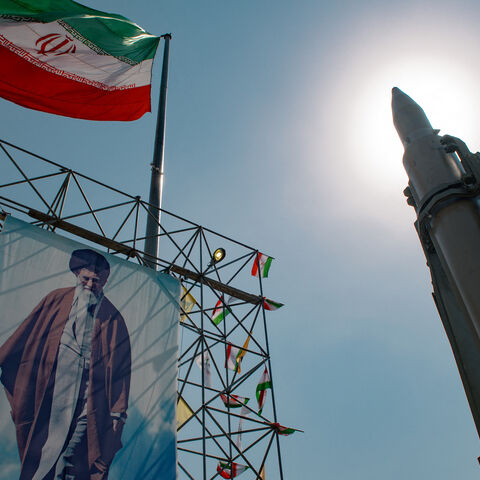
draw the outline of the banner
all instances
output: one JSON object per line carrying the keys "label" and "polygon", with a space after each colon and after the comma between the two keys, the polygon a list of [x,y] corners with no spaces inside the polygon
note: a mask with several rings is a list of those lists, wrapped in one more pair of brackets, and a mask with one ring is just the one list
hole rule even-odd
{"label": "banner", "polygon": [[0,480],[42,480],[72,478],[79,480],[113,479],[118,480],[174,480],[176,476],[176,387],[180,284],[176,279],[99,251],[8,216],[0,235],[0,366],[1,370],[0,407]]}

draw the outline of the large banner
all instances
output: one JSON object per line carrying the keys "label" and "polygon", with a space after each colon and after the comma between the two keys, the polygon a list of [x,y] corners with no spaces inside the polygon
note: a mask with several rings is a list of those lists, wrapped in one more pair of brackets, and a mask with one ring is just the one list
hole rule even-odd
{"label": "large banner", "polygon": [[176,279],[99,251],[8,216],[0,235],[0,474],[0,480],[172,480],[176,478],[176,420],[175,415],[179,308],[179,283]]}

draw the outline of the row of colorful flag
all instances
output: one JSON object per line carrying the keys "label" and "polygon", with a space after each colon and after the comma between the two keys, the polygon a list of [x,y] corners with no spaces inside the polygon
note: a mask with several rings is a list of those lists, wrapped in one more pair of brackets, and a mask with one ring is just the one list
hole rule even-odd
{"label": "row of colorful flag", "polygon": [[[243,451],[242,444],[243,423],[252,410],[247,407],[250,398],[232,394],[220,393],[220,398],[226,408],[240,409],[239,421],[235,444],[239,451]],[[222,478],[233,479],[246,471],[250,467],[235,462],[219,461],[217,468],[217,472]],[[194,412],[183,398],[179,397],[177,405],[177,429],[181,428],[185,422],[189,420],[194,414]],[[196,357],[196,362],[200,369],[203,369],[206,387],[211,387],[211,382],[210,361],[208,352],[204,352]],[[257,398],[262,408],[265,401],[265,396],[260,394],[268,388],[271,388],[265,380],[268,376],[268,372],[266,368],[257,387]],[[270,423],[270,427],[282,435],[291,435],[295,430],[290,428],[284,427],[277,423]],[[263,464],[260,474],[261,479],[265,479],[265,469]]]}
{"label": "row of colorful flag", "polygon": [[[261,415],[267,396],[267,390],[272,388],[272,385],[266,364],[256,388],[256,396],[258,407],[258,415]],[[203,370],[205,387],[212,388],[212,382],[210,358],[208,351],[206,351],[196,356],[195,361],[200,370]],[[239,408],[247,405],[250,399],[250,398],[232,394],[228,395],[223,393],[219,395],[226,407],[233,408]],[[226,358],[226,367],[230,369],[238,371],[238,353],[236,357],[231,352],[235,347],[228,345],[227,348],[227,354],[231,356]],[[236,358],[236,364],[232,359]]]}
{"label": "row of colorful flag", "polygon": [[[231,304],[235,301],[235,297],[231,296],[225,300],[223,294],[216,303],[211,315],[211,322],[218,326],[231,311]],[[192,310],[197,303],[197,302],[193,295],[182,285],[181,308],[181,321],[183,322],[187,316]],[[263,297],[263,308],[268,311],[274,311],[282,307],[284,304]]]}
{"label": "row of colorful flag", "polygon": [[[251,398],[233,394],[220,393],[220,398],[226,408],[241,409],[236,438],[236,445],[239,451],[242,451],[242,436],[244,420],[252,411],[247,405]],[[252,332],[250,332],[241,349],[229,343],[227,343],[225,367],[240,374],[242,361],[247,352]],[[272,388],[271,382],[267,367],[265,366],[256,388],[256,396],[259,416],[262,412],[267,398],[267,390]],[[250,467],[235,462],[219,461],[216,472],[224,479],[233,479],[246,471]],[[230,306],[236,298],[231,296],[225,301],[223,294],[218,300],[212,312],[211,321],[218,326],[231,311]],[[258,252],[255,257],[251,271],[252,276],[267,278],[273,258]],[[203,372],[205,386],[211,388],[212,384],[211,377],[210,359],[208,350],[196,357],[196,363]],[[186,314],[190,313],[196,303],[194,297],[183,286],[182,305],[182,322]],[[278,434],[287,436],[292,434],[297,430],[287,427],[275,422],[269,424]],[[263,309],[273,312],[284,305],[263,297]],[[260,478],[265,479],[265,466],[261,465]]]}
{"label": "row of colorful flag", "polygon": [[[236,445],[239,451],[243,451],[242,444],[242,436],[244,420],[249,415],[251,411],[247,406],[250,398],[232,394],[227,395],[221,392],[220,397],[226,408],[241,408],[237,434]],[[217,472],[222,478],[231,479],[238,476],[250,467],[233,462],[226,462],[220,461],[217,466]],[[266,365],[256,389],[256,396],[259,410],[257,414],[261,415],[266,398],[267,390],[271,388],[271,382]],[[280,435],[287,436],[293,434],[296,430],[292,428],[286,427],[276,422],[268,424]],[[265,479],[265,467],[263,464],[260,475],[262,479]]]}
{"label": "row of colorful flag", "polygon": [[[218,326],[231,311],[230,305],[235,301],[235,297],[231,296],[226,299],[226,301],[222,294],[218,299],[213,309],[211,316],[211,322]],[[260,252],[258,252],[255,256],[251,272],[253,276],[261,276],[267,278],[273,258],[266,255]],[[193,307],[198,303],[189,290],[182,286],[181,307],[181,321],[183,322],[188,314],[192,311]],[[263,297],[263,308],[268,311],[274,311],[282,307],[284,304],[272,300],[265,297]]]}
{"label": "row of colorful flag", "polygon": [[[225,318],[231,311],[230,306],[236,298],[231,296],[225,301],[223,295],[218,299],[212,313],[211,319],[214,324],[218,326]],[[265,296],[263,299],[263,306],[265,310],[272,311],[282,308],[283,304],[266,298]]]}

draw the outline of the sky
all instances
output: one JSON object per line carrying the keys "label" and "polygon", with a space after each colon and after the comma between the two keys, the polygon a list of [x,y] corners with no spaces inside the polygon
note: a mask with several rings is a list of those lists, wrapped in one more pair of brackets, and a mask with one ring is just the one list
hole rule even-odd
{"label": "sky", "polygon": [[[397,86],[422,105],[434,128],[462,138],[474,152],[480,148],[476,114],[480,109],[478,53],[480,8],[476,1],[358,1],[324,2],[317,0],[208,1],[178,0],[83,0],[88,6],[128,17],[153,34],[172,33],[168,94],[163,208],[257,248],[275,258],[265,288],[268,296],[286,304],[269,317],[269,334],[279,422],[306,431],[281,440],[285,478],[376,479],[475,479],[479,473],[480,444],[446,335],[432,300],[429,272],[413,225],[415,215],[402,193],[408,181],[402,166],[403,149],[393,126],[390,105],[392,87]],[[93,122],[46,115],[0,100],[2,138],[135,195],[147,197],[156,115],[150,113],[134,123]],[[152,106],[157,107],[162,54],[154,64]]]}

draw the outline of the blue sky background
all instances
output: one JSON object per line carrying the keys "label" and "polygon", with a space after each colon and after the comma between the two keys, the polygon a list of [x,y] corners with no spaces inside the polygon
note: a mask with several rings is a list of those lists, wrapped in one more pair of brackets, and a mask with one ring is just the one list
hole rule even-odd
{"label": "blue sky background", "polygon": [[[421,104],[435,128],[463,138],[474,152],[480,148],[476,114],[480,108],[478,56],[480,46],[478,2],[471,1],[337,2],[269,0],[218,1],[84,0],[88,6],[125,15],[155,34],[172,33],[165,158],[164,208],[251,245],[276,257],[265,285],[266,295],[287,304],[268,318],[279,421],[307,431],[282,440],[285,478],[375,479],[478,479],[480,445],[452,354],[432,300],[429,273],[413,226],[414,214],[401,193],[408,181],[401,165],[402,148],[391,121],[390,92],[397,85]],[[100,123],[50,116],[0,100],[1,137],[133,194],[147,197],[155,124],[155,113],[133,123]],[[154,67],[153,106],[157,106],[161,61],[160,54]],[[276,478],[276,472],[267,472],[267,478]]]}

